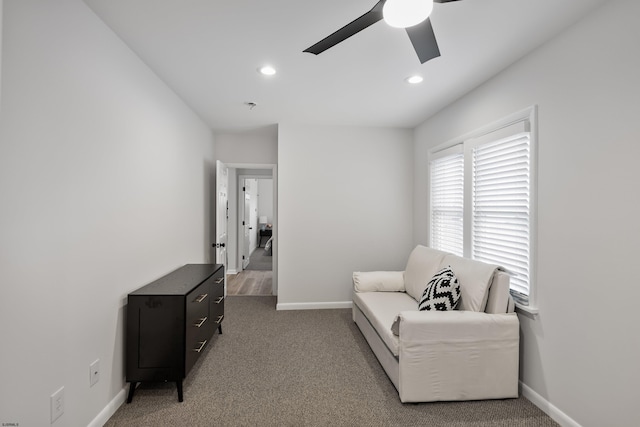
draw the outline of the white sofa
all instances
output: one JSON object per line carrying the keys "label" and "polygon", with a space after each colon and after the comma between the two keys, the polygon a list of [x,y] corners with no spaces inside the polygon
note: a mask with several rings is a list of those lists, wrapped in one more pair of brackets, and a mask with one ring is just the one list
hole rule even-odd
{"label": "white sofa", "polygon": [[[401,402],[422,402],[514,398],[518,396],[519,345],[519,323],[509,291],[509,275],[496,266],[464,258],[418,245],[411,253],[404,272],[354,272],[353,318],[398,392]],[[450,266],[460,285],[460,299],[455,311],[418,311],[418,302],[432,276],[445,266]],[[397,336],[392,331],[392,326],[396,328]]]}

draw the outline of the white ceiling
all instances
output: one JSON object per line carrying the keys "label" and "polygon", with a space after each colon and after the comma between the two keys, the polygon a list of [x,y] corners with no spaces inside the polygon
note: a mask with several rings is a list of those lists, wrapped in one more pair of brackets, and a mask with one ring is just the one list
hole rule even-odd
{"label": "white ceiling", "polygon": [[[413,127],[557,34],[606,0],[466,0],[435,5],[431,18],[442,56],[420,65],[405,31],[389,27],[381,21],[317,56],[302,51],[372,8],[375,0],[86,0],[88,5],[195,111],[215,130],[233,131],[286,122],[338,125]],[[272,64],[279,72],[273,77],[262,76],[256,70],[263,64]],[[404,79],[413,74],[421,74],[426,80],[418,85],[408,85]],[[250,110],[245,102],[254,102],[258,105]]]}

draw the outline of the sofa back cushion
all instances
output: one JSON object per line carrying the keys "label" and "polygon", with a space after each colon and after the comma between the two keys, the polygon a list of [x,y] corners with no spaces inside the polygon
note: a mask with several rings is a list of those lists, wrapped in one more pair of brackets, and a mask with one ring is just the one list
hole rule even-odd
{"label": "sofa back cushion", "polygon": [[419,301],[429,282],[436,273],[441,269],[441,265],[445,257],[448,253],[423,246],[419,244],[412,252],[409,257],[404,274],[404,283],[406,292],[417,301]]}
{"label": "sofa back cushion", "polygon": [[461,297],[457,309],[467,311],[484,312],[487,304],[487,299],[494,275],[499,267],[495,265],[456,256],[448,253],[444,258],[442,263],[442,267],[449,265],[451,269],[458,279],[461,290]]}

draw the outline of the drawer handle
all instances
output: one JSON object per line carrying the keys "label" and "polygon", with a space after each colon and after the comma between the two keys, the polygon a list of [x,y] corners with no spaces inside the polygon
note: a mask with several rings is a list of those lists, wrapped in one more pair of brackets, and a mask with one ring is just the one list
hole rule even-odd
{"label": "drawer handle", "polygon": [[220,315],[216,321],[216,325],[217,324],[221,323],[222,319],[223,319],[224,315]]}
{"label": "drawer handle", "polygon": [[218,304],[224,300],[224,296],[220,296],[215,302],[217,304]]}
{"label": "drawer handle", "polygon": [[198,328],[199,328],[207,321],[208,317],[203,317],[205,318],[201,318],[199,323],[194,323],[194,326]]}
{"label": "drawer handle", "polygon": [[218,279],[214,282],[217,284],[219,284],[223,282],[224,281],[224,277],[222,277]]}
{"label": "drawer handle", "polygon": [[193,349],[195,352],[200,353],[206,344],[207,342],[207,340],[203,340],[205,341],[198,342],[200,343],[200,347],[196,349]]}
{"label": "drawer handle", "polygon": [[204,294],[200,295],[197,299],[196,297],[195,302],[200,303],[209,296],[207,295],[209,294]]}

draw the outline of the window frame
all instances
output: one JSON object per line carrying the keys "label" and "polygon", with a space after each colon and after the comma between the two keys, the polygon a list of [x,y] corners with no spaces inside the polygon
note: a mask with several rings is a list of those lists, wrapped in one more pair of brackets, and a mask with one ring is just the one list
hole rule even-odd
{"label": "window frame", "polygon": [[464,214],[463,237],[464,257],[471,257],[472,230],[472,191],[472,157],[473,147],[477,146],[479,141],[505,129],[522,124],[529,134],[530,152],[530,219],[530,230],[529,285],[528,306],[516,301],[516,307],[519,311],[536,316],[538,312],[537,295],[537,225],[538,197],[537,193],[538,161],[537,105],[533,105],[480,128],[432,148],[428,153],[429,172],[427,176],[428,181],[428,241],[432,242],[432,231],[431,178],[431,162],[460,146],[464,154]]}

